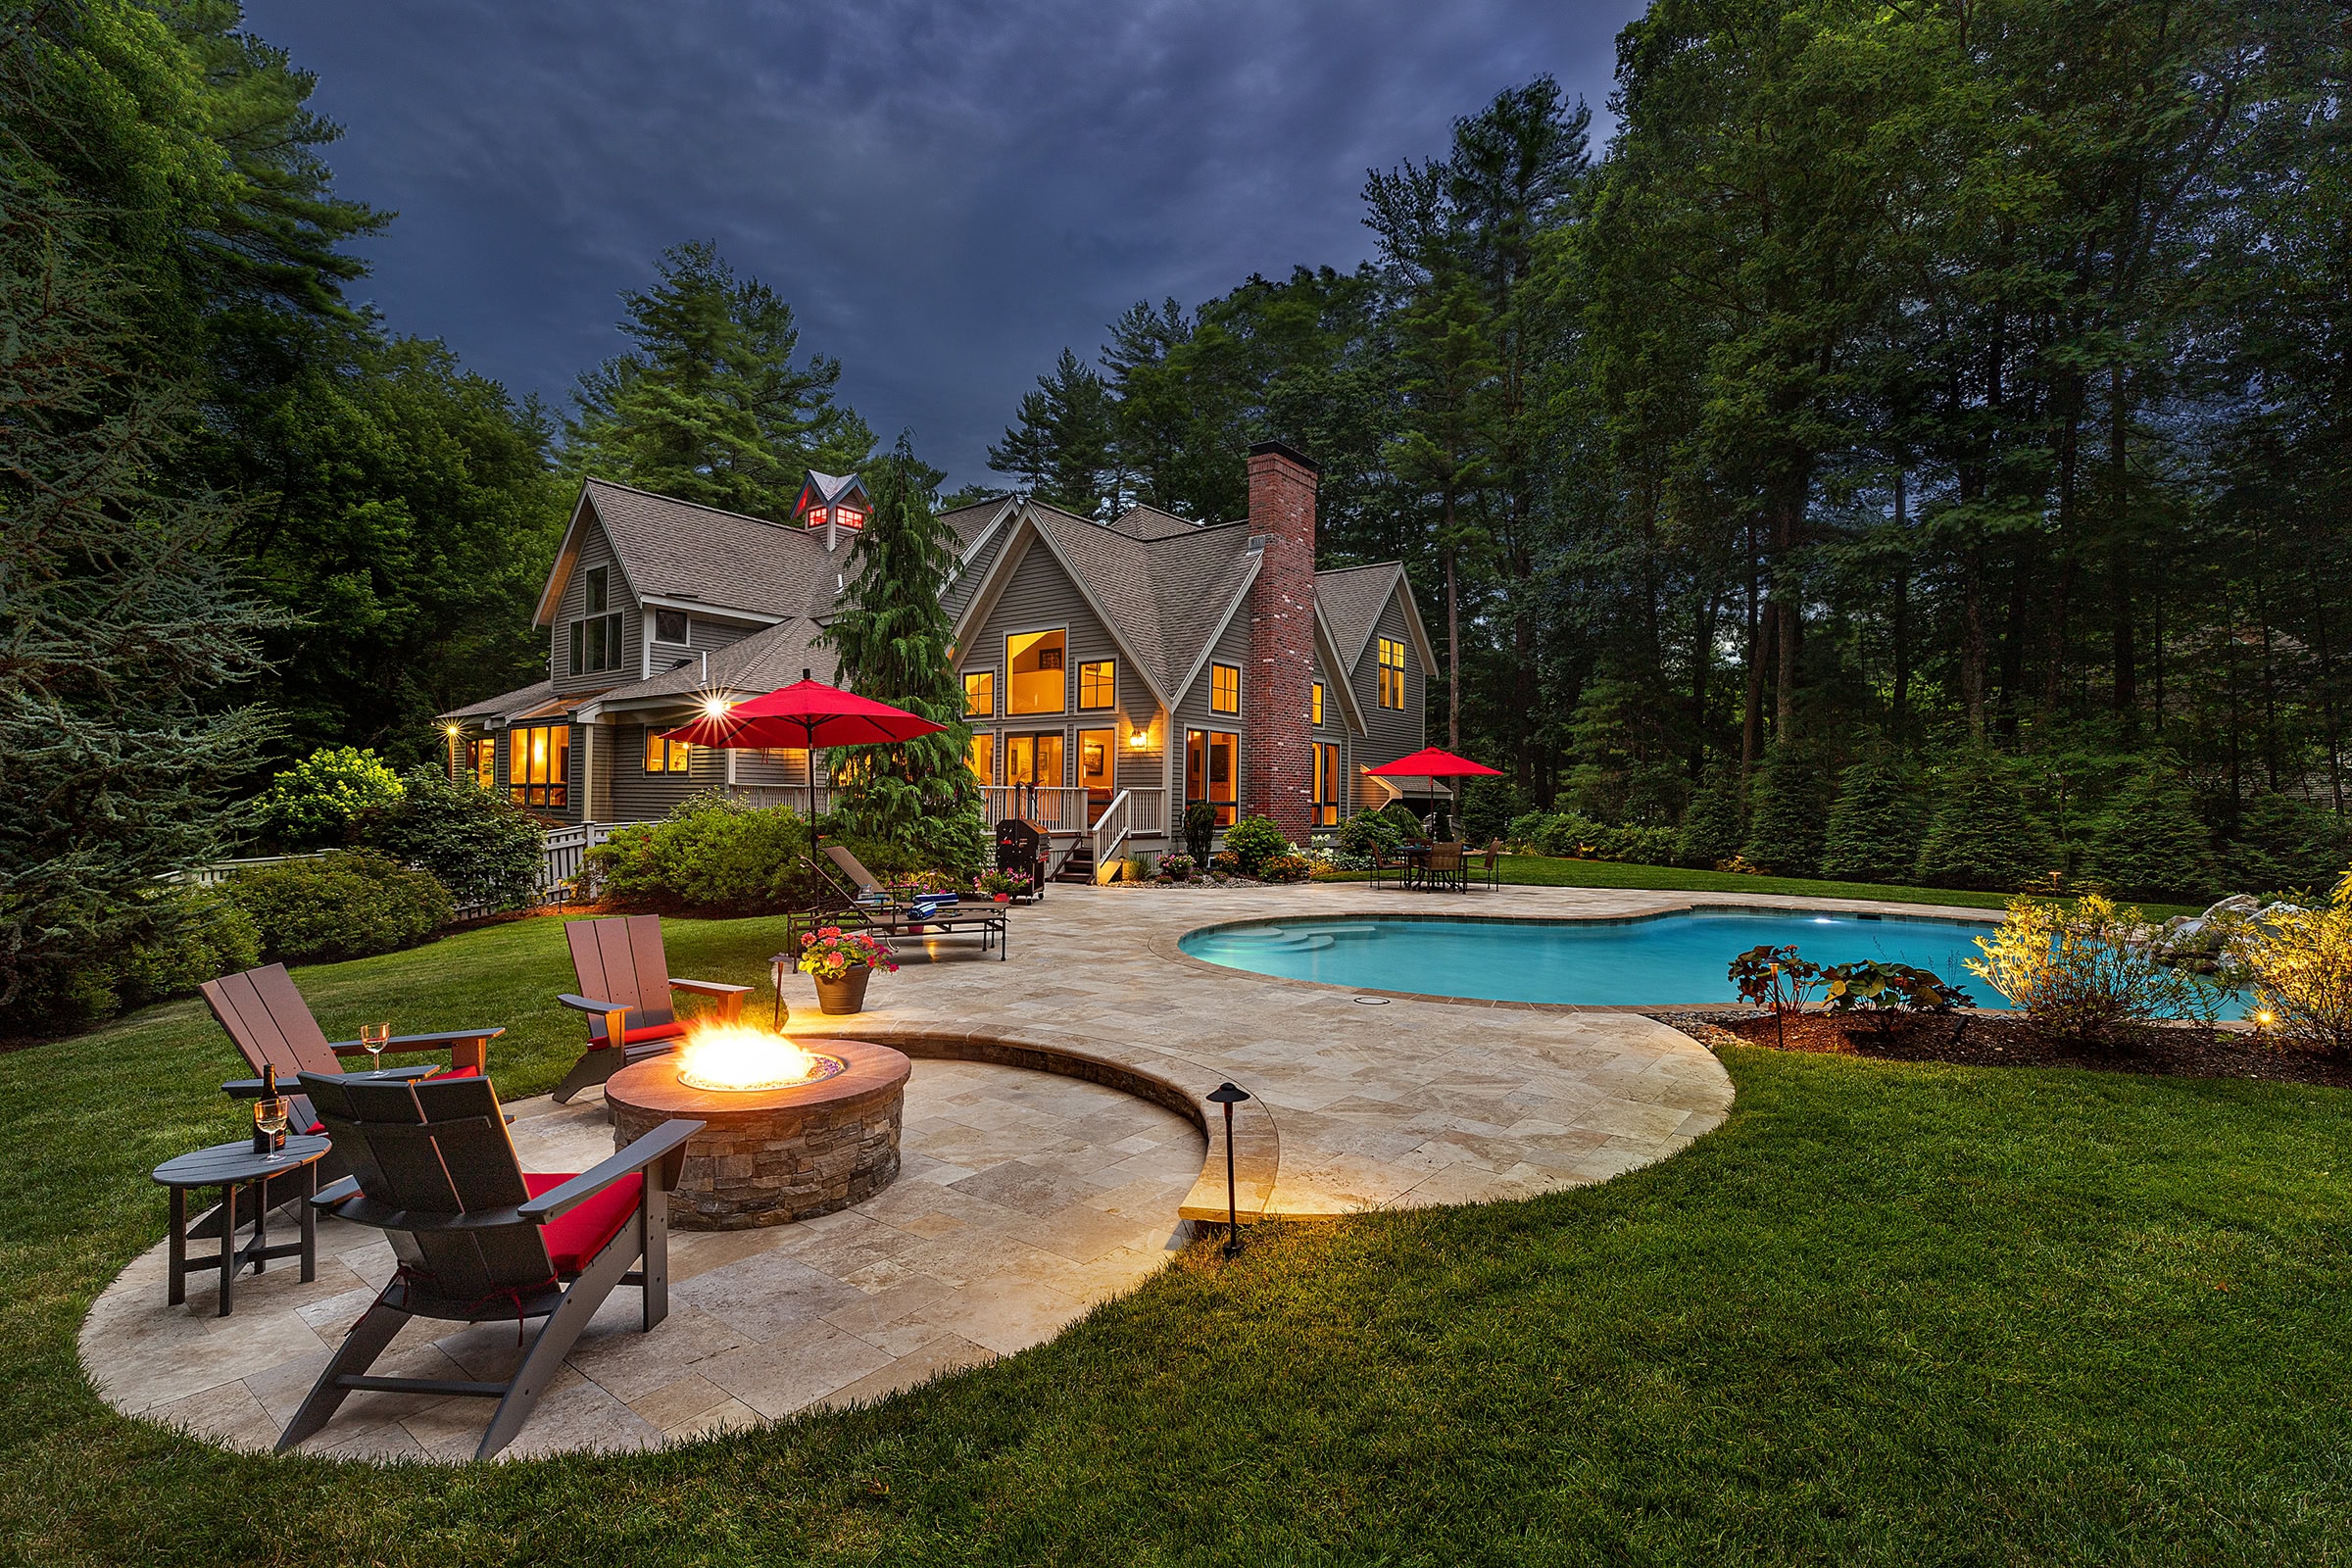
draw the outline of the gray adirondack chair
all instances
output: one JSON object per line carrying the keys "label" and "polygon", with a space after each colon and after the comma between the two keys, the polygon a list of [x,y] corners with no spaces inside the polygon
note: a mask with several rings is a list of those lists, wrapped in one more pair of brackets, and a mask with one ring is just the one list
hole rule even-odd
{"label": "gray adirondack chair", "polygon": [[[649,1332],[666,1316],[666,1195],[677,1184],[688,1140],[706,1124],[688,1120],[667,1121],[584,1174],[525,1175],[487,1078],[402,1081],[304,1073],[298,1083],[355,1171],[313,1200],[321,1211],[386,1232],[399,1260],[399,1271],[350,1332],[279,1439],[281,1452],[319,1431],[354,1391],[496,1397],[500,1402],[474,1456],[487,1459],[514,1440],[595,1311],[616,1286],[636,1285],[643,1297],[642,1326]],[[503,1382],[371,1376],[368,1370],[414,1316],[460,1323],[544,1318],[514,1376]]]}
{"label": "gray adirondack chair", "polygon": [[589,1048],[552,1093],[559,1104],[603,1082],[624,1065],[671,1051],[690,1023],[675,1011],[673,993],[683,992],[715,1000],[718,1018],[734,1021],[751,987],[677,978],[668,973],[658,915],[641,915],[568,921],[564,928],[582,993],[559,996],[560,1004],[587,1015]]}

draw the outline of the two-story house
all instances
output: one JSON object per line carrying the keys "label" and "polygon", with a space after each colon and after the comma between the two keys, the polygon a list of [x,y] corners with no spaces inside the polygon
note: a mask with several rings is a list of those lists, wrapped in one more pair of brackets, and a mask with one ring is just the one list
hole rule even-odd
{"label": "two-story house", "polygon": [[[1049,827],[1063,855],[1082,844],[1102,854],[1164,848],[1191,801],[1210,802],[1221,823],[1262,812],[1298,841],[1396,792],[1364,771],[1422,747],[1431,647],[1401,566],[1392,564],[1324,570],[1315,567],[1316,467],[1296,451],[1269,441],[1250,451],[1248,516],[1208,525],[1139,507],[1104,524],[1013,496],[946,514],[961,551],[947,592],[977,773],[993,819],[1019,811]],[[852,589],[852,547],[868,506],[856,479],[811,474],[786,523],[730,514],[598,480],[583,484],[535,615],[552,648],[549,679],[442,714],[452,763],[554,821],[612,823],[656,818],[690,792],[714,786],[798,805],[809,775],[807,754],[711,751],[661,740],[708,703],[737,701],[812,673],[831,681],[836,662],[818,635]]]}

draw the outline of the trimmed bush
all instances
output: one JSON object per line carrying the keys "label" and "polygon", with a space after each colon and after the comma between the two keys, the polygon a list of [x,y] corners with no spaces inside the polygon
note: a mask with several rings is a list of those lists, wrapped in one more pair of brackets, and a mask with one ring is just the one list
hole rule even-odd
{"label": "trimmed bush", "polygon": [[1367,858],[1393,850],[1401,838],[1401,831],[1394,820],[1383,811],[1358,811],[1342,820],[1337,833],[1338,850],[1347,856]]}
{"label": "trimmed bush", "polygon": [[2092,823],[2085,845],[2083,875],[2122,896],[2135,898],[2172,898],[2201,903],[2215,896],[2221,873],[2211,838],[2196,811],[2190,791],[2175,775],[2148,769],[2127,782]]}
{"label": "trimmed bush", "polygon": [[1196,862],[1204,862],[1208,859],[1216,823],[1216,808],[1206,801],[1195,801],[1186,806],[1183,821],[1186,847],[1190,857]]}
{"label": "trimmed bush", "polygon": [[1263,881],[1274,883],[1292,883],[1309,879],[1314,865],[1305,857],[1287,851],[1270,857],[1261,862],[1255,874]]}
{"label": "trimmed bush", "polygon": [[1287,837],[1271,819],[1261,816],[1247,816],[1239,819],[1225,831],[1225,850],[1233,855],[1241,874],[1255,877],[1266,861],[1291,850]]}
{"label": "trimmed bush", "polygon": [[1823,875],[1834,879],[1895,884],[1911,875],[1919,859],[1922,817],[1920,803],[1905,772],[1888,759],[1867,758],[1844,770],[1838,798],[1829,815],[1820,867]]}
{"label": "trimmed bush", "polygon": [[2047,826],[2030,810],[2009,764],[1990,751],[1975,750],[1957,755],[1939,778],[1936,808],[1923,841],[1914,875],[1921,884],[1996,892],[2017,890],[2045,876],[2056,864],[2056,847]]}
{"label": "trimmed bush", "polygon": [[498,793],[482,789],[469,778],[452,781],[444,770],[427,764],[407,775],[399,801],[361,819],[359,829],[363,843],[398,860],[432,872],[461,906],[494,911],[527,906],[536,884],[543,860],[543,829],[528,813]]}
{"label": "trimmed bush", "polygon": [[423,941],[449,922],[453,904],[447,889],[428,872],[404,866],[369,850],[340,852],[239,871],[228,884],[228,897],[253,919],[265,955],[282,960],[325,960],[385,953]]}
{"label": "trimmed bush", "polygon": [[1604,860],[1646,865],[1670,865],[1679,851],[1682,835],[1672,827],[1628,825],[1603,829],[1594,846],[1595,857]]}
{"label": "trimmed bush", "polygon": [[1709,870],[1739,855],[1746,834],[1744,806],[1736,773],[1724,769],[1713,775],[1694,793],[1679,832],[1676,860],[1682,864]]}
{"label": "trimmed bush", "polygon": [[2338,881],[2352,858],[2352,842],[2345,819],[2332,811],[2284,795],[2263,794],[2249,800],[2240,814],[2238,834],[2227,847],[2228,867],[2234,887],[2245,891],[2279,892],[2294,890],[2314,896]]}
{"label": "trimmed bush", "polygon": [[344,844],[355,817],[397,804],[404,789],[400,777],[371,750],[347,748],[319,749],[293,767],[276,774],[255,808],[259,827],[274,842],[290,850]]}
{"label": "trimmed bush", "polygon": [[1599,841],[1608,830],[1604,825],[1575,812],[1560,812],[1545,818],[1534,841],[1539,854],[1563,858],[1592,858]]}
{"label": "trimmed bush", "polygon": [[[678,803],[662,821],[616,828],[607,843],[587,852],[588,872],[604,901],[625,906],[701,908],[732,913],[755,913],[804,906],[813,889],[805,859],[810,843],[808,822],[788,807],[754,808],[718,792],[703,792]],[[868,862],[878,876],[893,874]]]}
{"label": "trimmed bush", "polygon": [[1777,744],[1766,757],[1750,810],[1747,837],[1740,852],[1746,859],[1772,873],[1788,876],[1812,876],[1820,871],[1826,822],[1831,806],[1831,785],[1819,758],[1807,748]]}

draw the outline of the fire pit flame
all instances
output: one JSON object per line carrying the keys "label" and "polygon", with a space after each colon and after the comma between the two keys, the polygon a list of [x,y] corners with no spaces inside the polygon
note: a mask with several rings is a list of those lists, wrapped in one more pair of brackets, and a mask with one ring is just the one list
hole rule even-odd
{"label": "fire pit flame", "polygon": [[785,1088],[820,1081],[844,1070],[840,1058],[805,1051],[782,1036],[750,1025],[713,1023],[695,1026],[688,1034],[678,1054],[677,1081],[692,1088],[715,1091],[754,1091]]}

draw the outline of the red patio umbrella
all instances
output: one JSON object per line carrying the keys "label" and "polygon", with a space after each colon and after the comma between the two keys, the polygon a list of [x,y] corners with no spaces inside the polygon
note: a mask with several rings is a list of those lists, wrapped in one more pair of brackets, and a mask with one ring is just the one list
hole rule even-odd
{"label": "red patio umbrella", "polygon": [[[1431,747],[1366,771],[1368,775],[1385,778],[1417,777],[1433,779],[1477,776],[1499,776],[1501,771],[1466,759],[1440,748]],[[1441,808],[1437,813],[1442,825],[1445,814]]]}
{"label": "red patio umbrella", "polygon": [[[729,707],[712,698],[702,716],[682,728],[662,733],[662,739],[723,749],[795,749],[898,743],[946,728],[914,713],[812,679],[806,668],[802,680]],[[816,817],[813,756],[809,758],[808,787],[812,837]]]}

